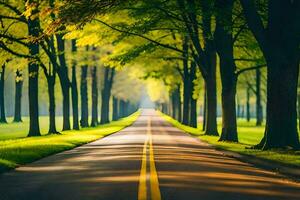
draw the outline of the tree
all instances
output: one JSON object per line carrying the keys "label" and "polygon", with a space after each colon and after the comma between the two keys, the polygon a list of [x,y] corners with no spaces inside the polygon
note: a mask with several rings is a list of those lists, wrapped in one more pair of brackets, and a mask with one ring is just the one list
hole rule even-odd
{"label": "tree", "polygon": [[113,109],[112,120],[114,121],[118,120],[120,115],[119,114],[120,110],[119,112],[119,102],[118,97],[117,99],[114,95],[113,98],[113,107],[112,105]]}
{"label": "tree", "polygon": [[15,104],[14,109],[15,107],[14,113],[14,117],[13,121],[16,122],[22,122],[21,112],[22,98],[23,79],[22,71],[18,69],[16,70],[15,85]]}
{"label": "tree", "polygon": [[88,96],[87,81],[88,67],[85,63],[85,65],[81,67],[81,80],[80,85],[81,103],[81,118],[80,123],[81,127],[87,127],[89,126],[88,119],[89,116],[88,111]]}
{"label": "tree", "polygon": [[59,53],[58,55],[60,66],[57,70],[63,95],[63,131],[66,130],[70,130],[70,83],[68,75],[68,69],[66,64],[65,53],[65,41],[63,38],[63,34],[59,32],[56,36],[57,45],[57,49]]}
{"label": "tree", "polygon": [[[79,123],[78,106],[78,94],[77,81],[76,68],[77,62],[76,64],[76,59],[72,59],[72,79],[71,84],[72,102],[73,120],[73,129],[75,130],[79,130]],[[73,54],[77,51],[76,42],[76,41],[74,38],[72,41],[72,47],[71,49]]]}
{"label": "tree", "polygon": [[104,72],[104,77],[103,88],[101,92],[102,103],[101,104],[101,119],[100,124],[105,124],[109,122],[109,105],[111,95],[111,91],[113,83],[115,72],[115,68],[105,67]]}
{"label": "tree", "polygon": [[[40,136],[39,120],[38,87],[38,82],[39,66],[36,62],[35,60],[30,60],[32,61],[29,61],[28,69],[29,79],[28,83],[29,101],[29,117],[30,119],[29,132],[28,136]],[[40,28],[39,19],[36,15],[39,13],[38,8],[38,4],[36,1],[32,0],[28,0],[27,3],[32,7],[31,10],[31,15],[29,16],[28,23],[28,27],[29,37],[36,38],[39,36],[39,32]],[[39,44],[37,43],[33,40],[32,39],[29,43],[29,52],[32,57],[37,57],[39,53]]]}
{"label": "tree", "polygon": [[[300,1],[286,1],[282,0],[274,1],[268,1],[268,15],[266,23],[264,23],[262,17],[258,14],[258,10],[254,1],[240,0],[248,26],[256,39],[261,49],[266,60],[268,72],[267,81],[267,116],[265,133],[263,138],[256,148],[266,149],[277,148],[299,148],[299,141],[297,127],[297,113],[296,109],[297,95],[297,86],[299,70],[299,56],[300,28],[299,17]],[[288,81],[279,81],[281,80],[290,80]]]}
{"label": "tree", "polygon": [[97,75],[97,66],[94,66],[92,69],[92,113],[91,126],[94,127],[98,124],[98,92]]}
{"label": "tree", "polygon": [[1,112],[0,119],[0,123],[7,123],[5,112],[5,100],[4,96],[5,97],[4,93],[5,91],[4,92],[5,76],[5,72],[6,64],[4,64],[6,63],[2,64],[0,78],[0,114]]}

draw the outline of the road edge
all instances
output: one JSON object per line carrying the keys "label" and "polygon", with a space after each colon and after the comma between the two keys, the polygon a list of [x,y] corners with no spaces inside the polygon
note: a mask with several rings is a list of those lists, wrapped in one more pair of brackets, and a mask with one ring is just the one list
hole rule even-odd
{"label": "road edge", "polygon": [[[165,114],[158,111],[159,114],[164,120],[185,133],[192,137],[205,143],[216,150],[220,152],[225,156],[233,158],[238,160],[252,165],[255,167],[262,169],[271,171],[285,177],[286,178],[296,182],[300,182],[300,168],[296,166],[292,166],[287,164],[280,163],[262,158],[257,157],[255,156],[243,154],[236,152],[228,150],[225,150],[214,145],[196,136],[195,133],[192,133],[186,130],[169,120],[164,117]],[[165,115],[169,117],[171,116]]]}

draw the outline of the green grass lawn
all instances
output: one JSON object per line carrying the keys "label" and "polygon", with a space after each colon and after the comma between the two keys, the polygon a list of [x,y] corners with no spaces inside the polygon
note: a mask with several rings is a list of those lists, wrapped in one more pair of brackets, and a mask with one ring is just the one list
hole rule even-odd
{"label": "green grass lawn", "polygon": [[[248,149],[245,147],[250,147],[253,145],[258,144],[263,136],[264,130],[264,126],[258,127],[255,126],[255,120],[248,122],[244,119],[238,119],[238,131],[239,143],[218,142],[219,137],[215,136],[205,136],[200,128],[198,129],[183,125],[174,119],[169,116],[162,114],[163,117],[169,122],[175,126],[193,135],[198,137],[202,140],[207,142],[219,149],[227,150],[237,152],[241,154],[249,155],[254,156],[265,159],[282,163],[296,166],[300,166],[300,151],[276,150],[263,151],[259,150]],[[218,124],[219,134],[221,131],[221,123],[218,119]],[[199,123],[198,127],[203,127]]]}
{"label": "green grass lawn", "polygon": [[[26,137],[28,135],[29,123],[29,118],[27,117],[22,117],[23,122],[21,123],[16,123],[12,122],[13,120],[13,118],[7,118],[8,122],[7,124],[3,123],[0,124],[0,140],[1,140]],[[39,118],[41,134],[44,135],[48,133],[49,123],[49,117],[47,116],[42,116]],[[61,130],[63,121],[61,116],[57,116],[56,119],[57,130]]]}
{"label": "green grass lawn", "polygon": [[[9,136],[14,137],[23,137],[27,135],[27,128],[28,124],[26,121],[22,123],[14,124],[6,124],[4,129],[1,128],[1,134],[6,135],[2,137],[7,140],[0,140],[0,172],[13,168],[23,164],[29,163],[49,155],[57,153],[66,150],[71,149],[77,146],[88,143],[120,130],[127,126],[131,125],[137,118],[139,115],[139,111],[130,116],[117,121],[112,122],[108,124],[99,126],[94,128],[88,128],[82,129],[78,131],[65,131],[60,134],[62,135],[47,135],[36,137],[23,138],[7,139]],[[42,124],[41,129],[44,130],[43,133],[47,133],[47,127],[43,127],[47,124]]]}

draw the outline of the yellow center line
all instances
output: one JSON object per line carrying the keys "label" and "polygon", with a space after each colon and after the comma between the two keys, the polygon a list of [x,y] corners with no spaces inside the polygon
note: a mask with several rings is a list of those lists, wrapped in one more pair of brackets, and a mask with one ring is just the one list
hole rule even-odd
{"label": "yellow center line", "polygon": [[147,200],[147,148],[149,143],[149,152],[150,172],[150,183],[151,199],[156,200],[161,200],[161,196],[160,192],[159,185],[158,177],[156,169],[154,156],[153,149],[152,139],[151,128],[151,118],[149,118],[147,124],[147,136],[145,140],[143,148],[142,163],[139,180],[138,196],[138,200]]}
{"label": "yellow center line", "polygon": [[144,144],[143,148],[142,163],[140,174],[139,181],[138,198],[138,200],[147,200],[147,188],[146,184],[147,176],[147,149],[148,137],[148,133],[147,135]]}
{"label": "yellow center line", "polygon": [[151,126],[151,120],[149,120],[148,127],[149,127],[148,130],[150,138],[149,139],[150,151],[149,155],[150,165],[150,180],[151,192],[151,196],[153,200],[161,200],[161,196],[159,187],[159,183],[156,169],[154,156],[153,149],[152,141]]}

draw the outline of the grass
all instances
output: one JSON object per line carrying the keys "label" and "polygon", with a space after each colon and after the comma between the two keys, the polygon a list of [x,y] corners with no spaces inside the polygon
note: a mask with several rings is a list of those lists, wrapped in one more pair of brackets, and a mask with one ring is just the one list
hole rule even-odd
{"label": "grass", "polygon": [[[6,120],[10,123],[4,124],[6,123],[1,123],[0,126],[0,140],[12,139],[17,138],[22,138],[27,136],[28,135],[29,123],[29,117],[22,117],[23,122],[21,123],[14,123],[12,117],[10,117]],[[42,116],[40,117],[39,118],[41,134],[45,136],[48,132],[49,122],[49,117],[47,116]],[[56,118],[57,131],[62,129],[62,123],[63,121],[61,116],[57,117]]]}
{"label": "grass", "polygon": [[[222,142],[218,142],[219,136],[206,136],[200,128],[193,128],[182,124],[177,121],[169,116],[162,114],[163,117],[169,122],[180,129],[193,135],[200,138],[202,141],[206,141],[214,146],[218,149],[226,150],[236,152],[245,155],[255,156],[264,159],[289,165],[300,167],[300,151],[284,150],[272,150],[264,151],[251,149],[247,149],[247,147],[251,147],[253,145],[258,144],[263,136],[264,126],[258,127],[255,126],[255,120],[248,122],[243,119],[238,119],[238,131],[239,143]],[[218,119],[218,126],[219,134],[221,131],[221,123]],[[202,127],[200,124],[198,127]]]}
{"label": "grass", "polygon": [[[65,131],[60,135],[47,135],[36,137],[32,137],[12,139],[4,140],[0,141],[0,172],[7,171],[5,170],[11,169],[23,164],[29,163],[44,157],[60,152],[71,149],[78,146],[94,141],[101,138],[105,136],[116,132],[132,124],[136,120],[139,115],[139,111],[130,116],[108,124],[99,126],[94,128],[88,128],[82,129],[78,131],[70,130],[72,131]],[[11,134],[18,137],[27,134],[22,132],[20,127],[16,132]],[[10,132],[14,131],[16,124],[11,124]],[[6,127],[6,130],[9,130],[9,127]],[[1,132],[3,131],[1,128]]]}

